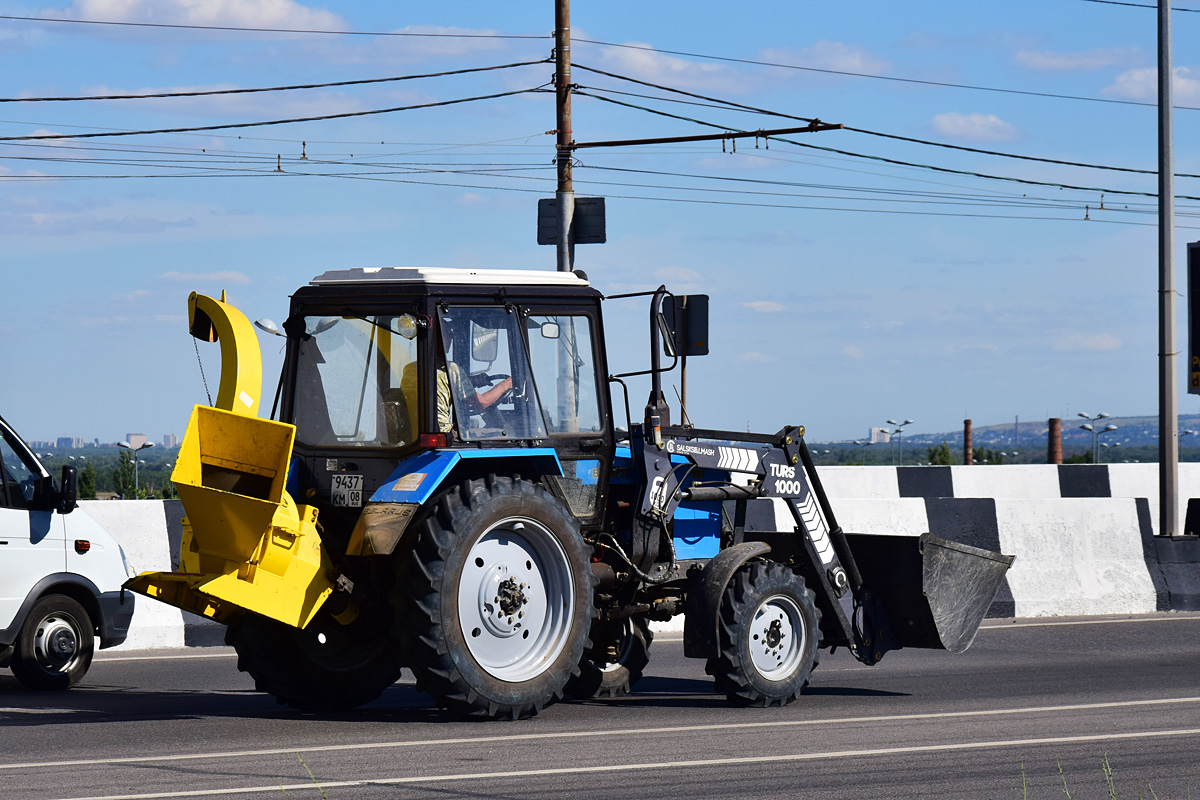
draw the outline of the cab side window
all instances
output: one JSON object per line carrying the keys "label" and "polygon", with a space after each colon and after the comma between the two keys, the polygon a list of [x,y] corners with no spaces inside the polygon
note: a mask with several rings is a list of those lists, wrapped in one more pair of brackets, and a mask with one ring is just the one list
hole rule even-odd
{"label": "cab side window", "polygon": [[602,423],[595,379],[595,362],[590,319],[582,315],[532,315],[527,320],[530,360],[541,399],[547,427],[551,434],[587,434],[602,431]]}
{"label": "cab side window", "polygon": [[19,456],[0,431],[0,478],[3,482],[3,491],[0,491],[0,503],[16,508],[28,508],[33,500],[38,476]]}

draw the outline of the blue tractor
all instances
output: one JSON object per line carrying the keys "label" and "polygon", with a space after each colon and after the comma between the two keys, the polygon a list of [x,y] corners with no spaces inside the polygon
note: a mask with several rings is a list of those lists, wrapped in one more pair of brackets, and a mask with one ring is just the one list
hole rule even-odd
{"label": "blue tractor", "polygon": [[839,528],[798,425],[759,435],[674,424],[662,388],[663,361],[706,352],[706,302],[649,291],[649,376],[652,388],[642,417],[633,419],[623,377],[608,372],[602,309],[607,299],[580,273],[379,267],[326,272],[295,292],[283,330],[264,320],[259,326],[287,338],[286,357],[269,421],[256,419],[257,391],[240,390],[230,362],[249,370],[244,319],[228,306],[192,296],[192,334],[223,343],[222,397],[214,408],[197,407],[174,476],[188,515],[180,572],[139,575],[129,587],[225,623],[241,669],[282,702],[305,709],[346,709],[373,700],[407,668],[439,706],[464,716],[526,718],[562,697],[618,696],[634,687],[648,661],[651,622],[684,615],[684,654],[704,660],[718,690],[739,705],[777,706],[795,701],[810,679],[821,648],[846,647],[866,665],[903,646],[964,650],[972,640],[1012,558],[930,536],[850,536]]}

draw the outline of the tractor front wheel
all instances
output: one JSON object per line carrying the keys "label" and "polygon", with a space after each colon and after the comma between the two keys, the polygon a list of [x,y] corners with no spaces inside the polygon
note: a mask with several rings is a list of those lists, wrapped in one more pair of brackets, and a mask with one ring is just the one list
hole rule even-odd
{"label": "tractor front wheel", "polygon": [[794,701],[807,684],[816,665],[819,633],[819,613],[812,593],[801,578],[784,565],[777,563],[748,563],[735,573],[722,599],[718,623],[720,655],[707,661],[706,671],[715,678],[717,690],[726,694],[731,703],[747,706],[782,706]]}
{"label": "tractor front wheel", "polygon": [[464,483],[443,494],[414,525],[416,536],[397,561],[396,628],[419,688],[432,696],[441,707],[469,717],[514,719],[533,715],[562,697],[565,684],[577,672],[594,614],[589,551],[570,512],[542,488],[526,481],[493,476]]}

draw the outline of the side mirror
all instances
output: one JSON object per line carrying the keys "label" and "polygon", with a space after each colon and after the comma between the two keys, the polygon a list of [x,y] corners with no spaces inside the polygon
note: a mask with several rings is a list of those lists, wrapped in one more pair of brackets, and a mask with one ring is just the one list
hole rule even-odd
{"label": "side mirror", "polygon": [[709,302],[709,295],[681,295],[670,299],[664,303],[658,319],[664,350],[668,356],[700,356],[708,354]]}
{"label": "side mirror", "polygon": [[560,331],[559,324],[555,322],[545,322],[540,327],[541,336],[546,339],[558,339],[560,336]]}
{"label": "side mirror", "polygon": [[61,481],[58,502],[58,511],[63,514],[68,514],[78,506],[78,491],[77,470],[74,465],[64,465],[62,469]]}
{"label": "side mirror", "polygon": [[497,330],[479,327],[472,323],[471,339],[472,353],[472,359],[477,362],[493,363],[497,358],[498,352],[499,334]]}

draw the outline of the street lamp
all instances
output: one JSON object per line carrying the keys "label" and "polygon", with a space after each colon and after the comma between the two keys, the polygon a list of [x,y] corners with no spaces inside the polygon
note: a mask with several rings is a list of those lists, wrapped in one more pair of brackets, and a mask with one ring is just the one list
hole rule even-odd
{"label": "street lamp", "polygon": [[1092,434],[1092,448],[1091,450],[1093,463],[1098,463],[1098,438],[1101,434],[1112,431],[1117,430],[1119,427],[1113,424],[1109,424],[1098,430],[1093,423],[1109,416],[1107,413],[1102,413],[1094,417],[1091,417],[1081,411],[1078,415],[1090,421],[1078,427],[1081,429],[1088,431]]}
{"label": "street lamp", "polygon": [[1106,443],[1101,443],[1100,447],[1107,449],[1112,448],[1116,448],[1120,446],[1119,442],[1110,444]]}
{"label": "street lamp", "polygon": [[133,451],[134,456],[133,460],[135,469],[135,500],[139,491],[138,468],[138,461],[136,454],[141,450],[154,447],[155,443],[151,441],[147,441],[136,447],[127,442],[117,442],[119,447]]}
{"label": "street lamp", "polygon": [[[902,423],[888,418],[887,423],[896,427],[892,434],[898,436],[899,464],[903,466],[903,427],[912,424],[914,421],[906,418]],[[894,466],[896,461],[894,456]]]}

